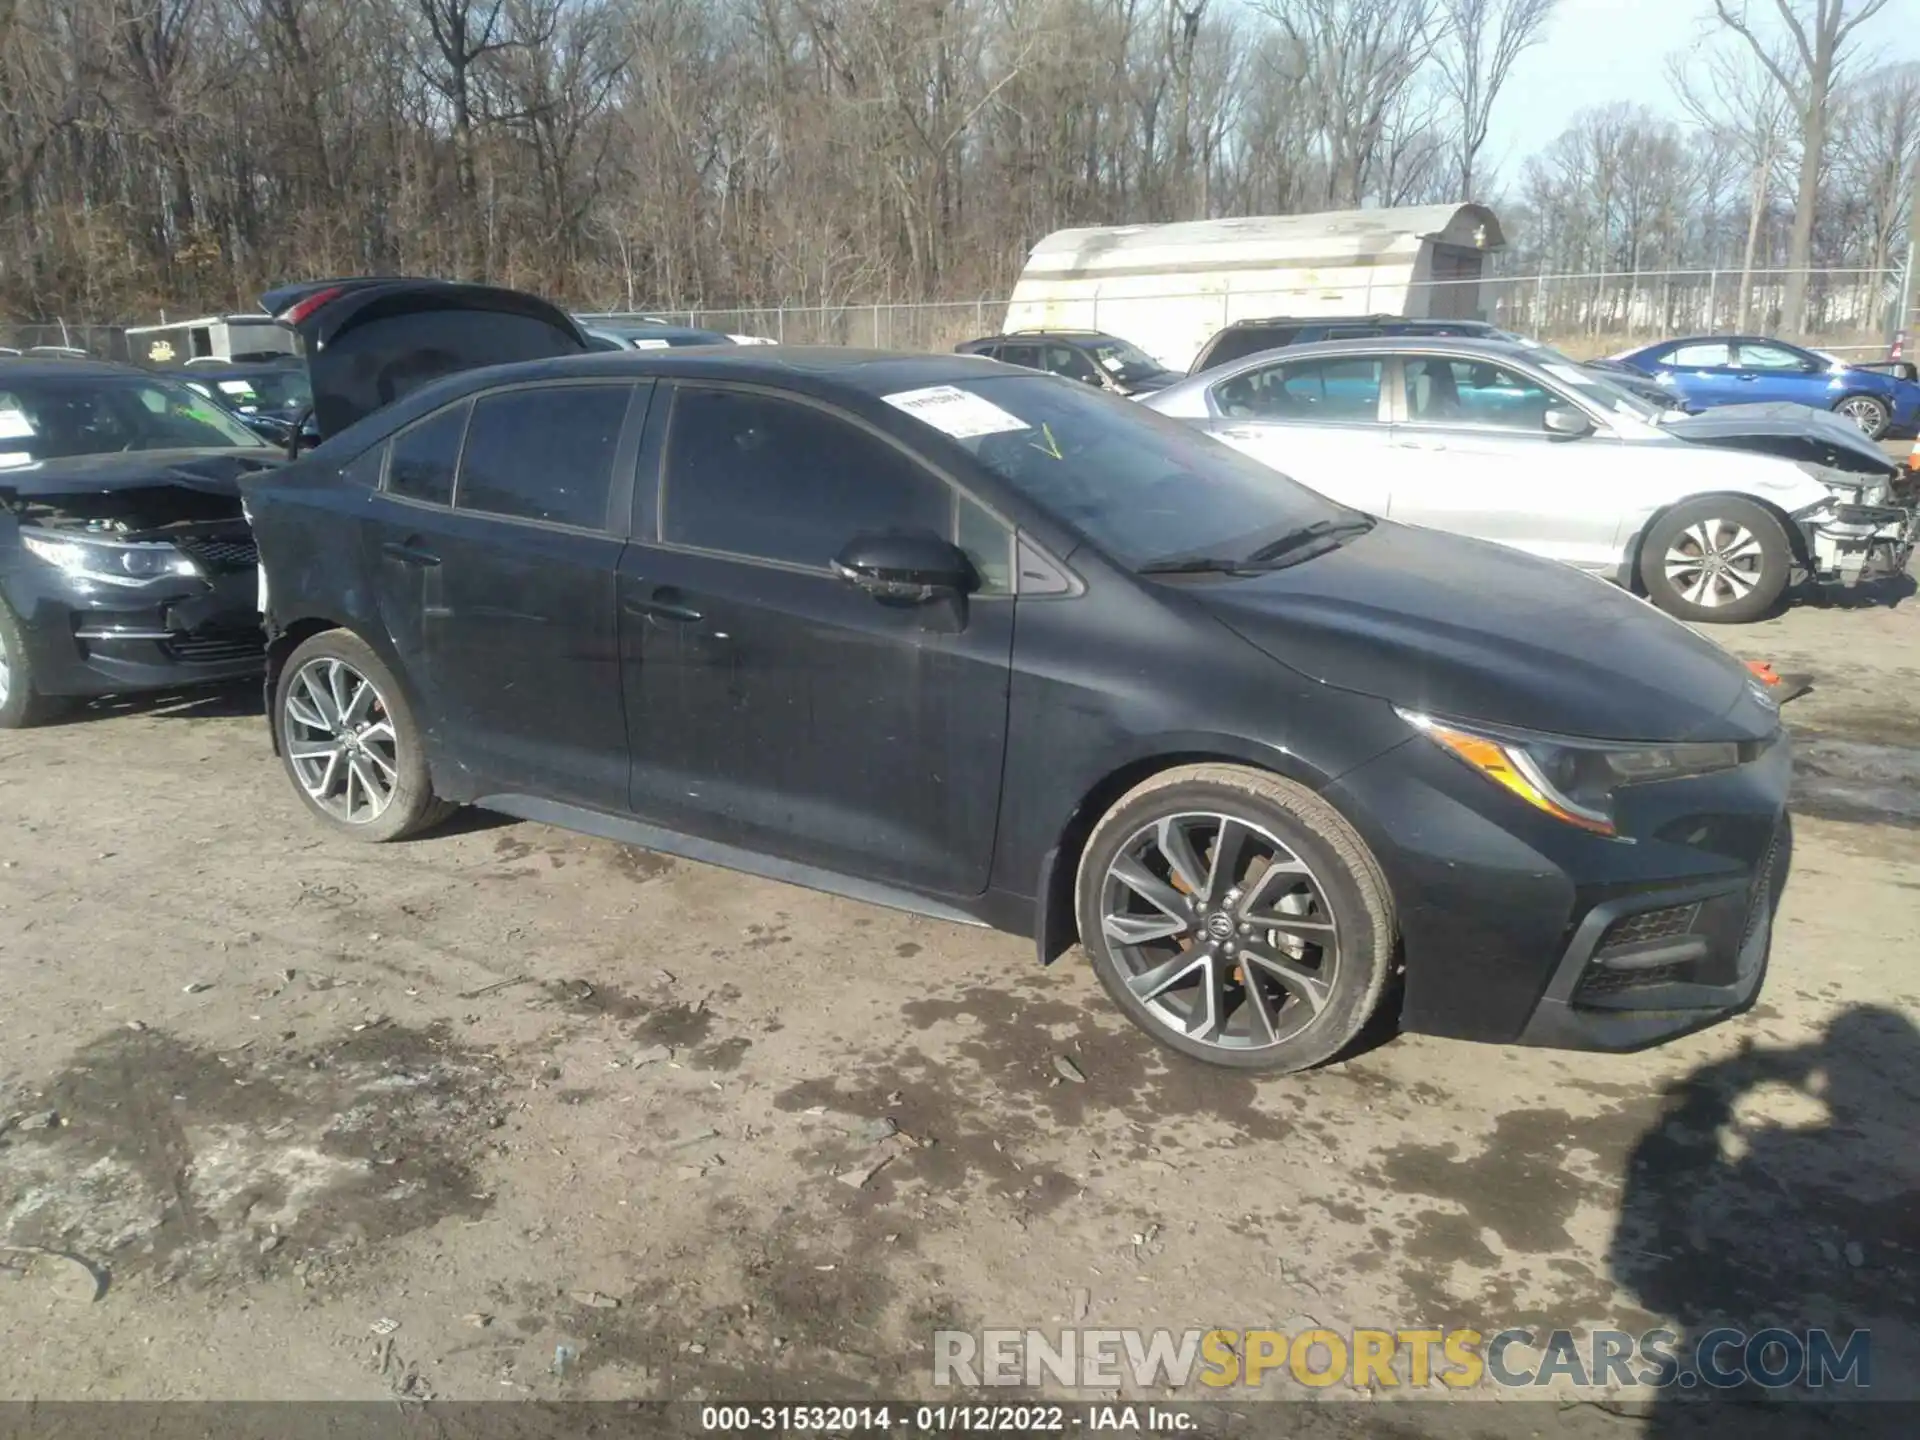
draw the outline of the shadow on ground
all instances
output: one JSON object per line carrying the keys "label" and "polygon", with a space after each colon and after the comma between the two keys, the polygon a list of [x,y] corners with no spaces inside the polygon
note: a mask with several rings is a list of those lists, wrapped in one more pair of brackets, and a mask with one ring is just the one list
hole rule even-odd
{"label": "shadow on ground", "polygon": [[[1630,1156],[1621,1214],[1608,1257],[1615,1282],[1649,1311],[1673,1317],[1680,1332],[1681,1383],[1647,1413],[1646,1436],[1659,1437],[1724,1432],[1731,1418],[1723,1401],[1761,1398],[1752,1381],[1717,1384],[1742,1367],[1789,1369],[1791,1345],[1744,1347],[1746,1338],[1773,1327],[1797,1337],[1824,1330],[1841,1353],[1855,1332],[1867,1332],[1868,1389],[1843,1380],[1826,1391],[1835,1399],[1920,1399],[1920,1160],[1912,1120],[1920,1103],[1920,1032],[1906,1016],[1888,1009],[1861,1005],[1840,1013],[1817,1039],[1792,1047],[1743,1047],[1737,1054],[1692,1071],[1666,1089],[1660,1120],[1641,1137]],[[1745,1440],[1825,1428],[1828,1433],[1879,1434],[1879,1423],[1911,1426],[1908,1406],[1781,1404],[1819,1399],[1800,1384],[1777,1387],[1766,1405],[1738,1406]],[[1716,1383],[1700,1372],[1687,1384],[1703,1341],[1721,1338]]]}

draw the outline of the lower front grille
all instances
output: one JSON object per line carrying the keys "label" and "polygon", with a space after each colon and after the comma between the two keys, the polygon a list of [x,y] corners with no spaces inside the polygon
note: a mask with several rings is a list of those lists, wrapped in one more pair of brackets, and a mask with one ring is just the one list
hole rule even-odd
{"label": "lower front grille", "polygon": [[262,657],[265,649],[265,634],[259,630],[202,634],[182,634],[159,643],[161,650],[171,659],[184,664],[217,664]]}
{"label": "lower front grille", "polygon": [[250,536],[228,538],[202,537],[186,537],[175,540],[176,546],[208,571],[233,571],[253,568],[258,562],[257,545]]}
{"label": "lower front grille", "polygon": [[1748,911],[1741,939],[1742,950],[1753,937],[1763,920],[1770,912],[1772,904],[1773,877],[1781,846],[1781,831],[1776,829],[1765,857],[1756,873],[1748,898]]}
{"label": "lower front grille", "polygon": [[1698,905],[1686,905],[1638,913],[1618,920],[1609,927],[1598,948],[1604,952],[1677,938],[1690,931]]}
{"label": "lower front grille", "polygon": [[1591,965],[1580,981],[1576,999],[1615,994],[1635,989],[1690,980],[1694,962],[1683,961],[1635,969],[1614,969]]}

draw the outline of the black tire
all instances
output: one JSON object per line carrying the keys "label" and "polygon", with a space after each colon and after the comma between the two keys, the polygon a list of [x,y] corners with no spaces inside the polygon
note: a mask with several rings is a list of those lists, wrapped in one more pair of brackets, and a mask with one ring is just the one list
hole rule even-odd
{"label": "black tire", "polygon": [[[436,824],[456,808],[434,796],[419,729],[404,694],[391,671],[365,642],[348,630],[336,629],[313,636],[298,646],[286,660],[275,687],[273,720],[284,769],[306,808],[335,832],[373,844],[401,839]],[[310,675],[326,690],[324,679],[335,665],[370,684],[375,695],[366,709],[374,728],[389,727],[393,733],[390,751],[381,743],[377,766],[368,740],[358,752],[363,774],[377,774],[388,786],[388,796],[380,809],[364,804],[365,818],[353,820],[353,791],[349,781],[344,808],[322,802],[308,786],[295,751],[311,749],[316,728],[298,718],[315,715],[314,698],[302,679]],[[297,710],[289,705],[298,690]]]}
{"label": "black tire", "polygon": [[1851,394],[1841,398],[1833,407],[1834,411],[1855,423],[1869,439],[1878,440],[1884,436],[1891,423],[1892,415],[1890,406],[1880,397],[1867,394]]}
{"label": "black tire", "polygon": [[[1373,1016],[1394,967],[1396,929],[1391,896],[1380,868],[1358,833],[1333,807],[1304,787],[1253,768],[1214,764],[1177,767],[1152,777],[1125,794],[1095,827],[1082,854],[1075,882],[1079,932],[1102,985],[1118,1007],[1156,1041],[1186,1057],[1241,1071],[1281,1073],[1307,1069],[1340,1055]],[[1163,952],[1115,941],[1108,920],[1152,919],[1157,908],[1127,917],[1109,914],[1109,905],[1130,887],[1111,873],[1116,862],[1134,863],[1147,830],[1224,817],[1252,832],[1252,861],[1242,875],[1229,874],[1192,914],[1191,934],[1152,938]],[[1255,905],[1279,889],[1260,877],[1267,872],[1287,877],[1288,901],[1309,892],[1287,915],[1329,931],[1325,944],[1296,942],[1245,917],[1278,907]],[[1263,946],[1270,963],[1280,943],[1299,943],[1300,949],[1278,957],[1322,981],[1315,987],[1282,984],[1247,958],[1260,952],[1237,945]],[[1188,996],[1169,984],[1148,995],[1154,976],[1190,963],[1197,967]],[[1218,837],[1204,857],[1189,846],[1189,856],[1211,870],[1223,845]],[[1294,863],[1273,864],[1281,855],[1259,856],[1270,839],[1292,854]],[[1199,1013],[1200,991],[1216,975],[1214,1008]],[[1171,864],[1172,889],[1193,897]],[[1263,976],[1258,1003],[1250,992],[1255,975]],[[1228,1033],[1236,1023],[1247,1031],[1244,1041]],[[1221,914],[1229,917],[1225,930],[1213,928]],[[1222,946],[1217,972],[1210,954]],[[1273,1020],[1291,1016],[1285,1031]],[[1185,1024],[1170,1010],[1185,1009]],[[1197,1012],[1210,1022],[1195,1026]]]}
{"label": "black tire", "polygon": [[1746,623],[1770,615],[1787,588],[1795,562],[1787,534],[1776,514],[1757,502],[1733,496],[1710,496],[1686,501],[1659,517],[1646,533],[1640,549],[1639,572],[1648,597],[1657,607],[1681,620],[1698,623]]}
{"label": "black tire", "polygon": [[32,659],[20,624],[9,606],[0,600],[0,694],[0,730],[22,729],[45,723],[68,711],[73,703],[69,698],[43,695],[36,687]]}

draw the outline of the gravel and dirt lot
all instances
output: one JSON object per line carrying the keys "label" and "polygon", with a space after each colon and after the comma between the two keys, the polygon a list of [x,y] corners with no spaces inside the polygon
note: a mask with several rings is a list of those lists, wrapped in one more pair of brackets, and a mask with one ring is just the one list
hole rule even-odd
{"label": "gravel and dirt lot", "polygon": [[1078,955],[1042,971],[1027,941],[914,918],[549,829],[470,813],[415,843],[367,848],[325,838],[295,803],[249,693],[94,707],[68,724],[0,737],[0,1397],[289,1399],[927,1396],[936,1327],[1619,1327],[1871,1327],[1875,1390],[1920,1395],[1920,808],[1920,601],[1807,609],[1715,638],[1818,684],[1789,710],[1804,760],[1796,852],[1763,1003],[1743,1019],[1646,1055],[1596,1057],[1391,1037],[1319,1073],[1257,1082],[1170,1059],[1117,1018]]}

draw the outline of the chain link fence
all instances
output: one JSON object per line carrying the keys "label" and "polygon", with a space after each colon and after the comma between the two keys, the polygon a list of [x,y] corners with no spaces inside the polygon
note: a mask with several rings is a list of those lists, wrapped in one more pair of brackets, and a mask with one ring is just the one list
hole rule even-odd
{"label": "chain link fence", "polygon": [[[1054,323],[1126,333],[1121,302],[1200,299],[1220,308],[1220,321],[1256,315],[1338,316],[1372,313],[1405,296],[1408,313],[1479,317],[1504,328],[1550,341],[1584,358],[1668,336],[1733,331],[1779,335],[1790,271],[1688,270],[1571,274],[1503,274],[1476,280],[1432,281],[1394,287],[1298,285],[1254,291],[1188,290],[1109,298],[1104,319],[1099,296],[1067,305]],[[842,345],[904,351],[939,351],[1003,328],[1008,304],[1003,296],[938,301],[680,308],[582,314],[583,320],[614,323],[653,320],[792,344]],[[1806,272],[1806,323],[1793,338],[1862,355],[1883,350],[1899,295],[1900,270],[1824,269]],[[0,346],[22,350],[45,346],[79,349],[103,359],[130,359],[123,326],[55,322],[0,323]]]}
{"label": "chain link fence", "polygon": [[[1103,323],[1099,296],[1065,305],[1057,324],[1125,332],[1117,311],[1129,303],[1197,299],[1220,308],[1220,321],[1264,314],[1324,317],[1373,313],[1389,293],[1396,301],[1405,288],[1408,313],[1474,317],[1590,355],[1668,336],[1733,331],[1778,334],[1790,275],[1789,271],[1678,271],[1515,275],[1421,282],[1405,287],[1329,286],[1309,284],[1257,291],[1175,291],[1111,296]],[[727,333],[754,334],[788,343],[849,345],[898,350],[941,350],[1002,328],[1008,307],[1004,297],[965,300],[825,306],[666,309],[594,316],[614,323],[652,319]],[[1827,270],[1807,271],[1806,321],[1797,338],[1863,350],[1883,348],[1899,290],[1899,270]]]}

